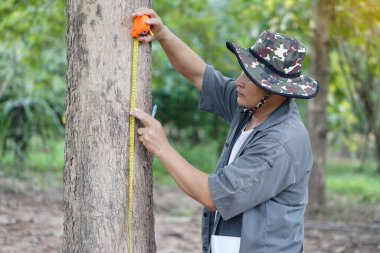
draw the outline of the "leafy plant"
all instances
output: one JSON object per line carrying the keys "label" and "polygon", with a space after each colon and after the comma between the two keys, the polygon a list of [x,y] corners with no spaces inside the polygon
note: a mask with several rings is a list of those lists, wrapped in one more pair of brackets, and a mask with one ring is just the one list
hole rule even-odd
{"label": "leafy plant", "polygon": [[27,148],[28,148],[31,138],[35,135],[41,136],[44,141],[54,136],[62,135],[65,130],[61,121],[62,115],[64,111],[59,105],[53,103],[45,98],[37,95],[27,96],[11,91],[4,95],[0,101],[0,153],[4,154],[6,152],[11,150],[15,152],[16,157],[17,167],[23,167]]}

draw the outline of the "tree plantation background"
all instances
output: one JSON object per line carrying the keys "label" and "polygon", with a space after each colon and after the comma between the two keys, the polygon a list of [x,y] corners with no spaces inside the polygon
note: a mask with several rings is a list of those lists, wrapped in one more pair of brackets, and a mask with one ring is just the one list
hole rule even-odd
{"label": "tree plantation background", "polygon": [[[380,187],[380,3],[376,0],[338,0],[332,1],[294,0],[205,0],[156,0],[151,3],[166,25],[192,48],[207,62],[228,76],[237,77],[241,71],[234,56],[226,48],[225,41],[237,42],[244,47],[250,47],[263,30],[272,30],[299,38],[309,48],[303,72],[321,81],[326,89],[313,102],[297,100],[304,121],[318,151],[314,151],[315,161],[320,161],[317,177],[323,179],[309,185],[316,194],[309,198],[310,205],[319,207],[308,214],[307,225],[320,221],[337,222],[341,224],[362,224],[366,233],[379,232]],[[41,189],[61,189],[63,183],[64,153],[64,137],[67,120],[66,105],[66,82],[67,56],[66,35],[67,27],[66,0],[0,0],[0,193],[7,199],[20,193],[20,185],[32,185]],[[162,122],[171,142],[191,163],[209,173],[213,172],[228,129],[224,121],[207,113],[198,111],[198,92],[183,78],[174,71],[157,41],[152,46],[152,103],[158,105],[157,119]],[[174,184],[160,163],[154,158],[153,167],[153,182],[160,192],[172,188]],[[130,43],[119,36],[117,44]],[[0,210],[0,216],[5,213],[5,204]],[[108,43],[117,43],[111,35]],[[0,253],[3,242],[0,235]],[[368,219],[363,219],[363,211]],[[124,13],[127,18],[131,13]]]}

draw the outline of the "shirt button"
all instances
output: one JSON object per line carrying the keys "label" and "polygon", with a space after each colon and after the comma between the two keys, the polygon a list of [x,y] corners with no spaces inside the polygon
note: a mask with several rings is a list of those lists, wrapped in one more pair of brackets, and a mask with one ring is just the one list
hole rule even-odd
{"label": "shirt button", "polygon": [[204,212],[206,213],[203,213],[204,218],[205,217],[208,217],[208,213]]}
{"label": "shirt button", "polygon": [[229,143],[225,143],[225,147],[228,147],[229,145]]}

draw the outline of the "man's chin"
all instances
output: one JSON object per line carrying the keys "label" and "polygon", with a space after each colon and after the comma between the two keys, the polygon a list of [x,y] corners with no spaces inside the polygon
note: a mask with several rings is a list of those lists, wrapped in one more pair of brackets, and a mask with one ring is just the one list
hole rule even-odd
{"label": "man's chin", "polygon": [[241,107],[245,108],[248,106],[246,104],[242,102],[238,97],[237,99],[237,104]]}

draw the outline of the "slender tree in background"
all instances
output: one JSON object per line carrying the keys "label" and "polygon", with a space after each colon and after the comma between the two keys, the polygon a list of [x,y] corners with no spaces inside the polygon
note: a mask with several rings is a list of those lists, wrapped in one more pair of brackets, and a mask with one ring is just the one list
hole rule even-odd
{"label": "slender tree in background", "polygon": [[380,46],[380,5],[379,1],[373,0],[364,0],[358,1],[351,0],[346,2],[341,2],[334,14],[332,21],[332,25],[342,28],[332,34],[332,38],[339,52],[339,66],[341,70],[341,75],[345,81],[344,90],[346,93],[346,98],[350,103],[354,105],[353,111],[357,117],[359,123],[356,127],[363,135],[361,158],[361,169],[363,170],[368,159],[372,157],[372,152],[377,167],[377,171],[380,175],[380,122],[379,118],[380,114],[380,99],[379,95],[380,89],[380,68],[379,64]]}
{"label": "slender tree in background", "polygon": [[313,75],[320,84],[320,90],[318,96],[311,100],[309,106],[308,125],[314,158],[314,162],[309,184],[309,196],[308,217],[314,217],[324,212],[325,204],[325,172],[326,158],[327,136],[327,117],[326,113],[327,103],[329,68],[329,21],[330,17],[329,10],[329,0],[315,0],[313,4],[311,32],[312,46],[311,58],[312,62],[312,71]]}
{"label": "slender tree in background", "polygon": [[[68,22],[67,41],[68,50],[67,91],[66,101],[67,105],[66,120],[64,190],[64,233],[63,252],[129,252],[129,238],[128,217],[129,149],[129,112],[132,57],[132,40],[131,36],[132,22],[131,12],[140,6],[150,6],[150,0],[116,0],[112,1],[80,0],[67,0],[67,18]],[[133,214],[133,252],[155,252],[152,189],[152,159],[136,140],[135,151]],[[139,47],[136,106],[147,111],[151,106],[151,53],[150,46],[146,44]]]}

